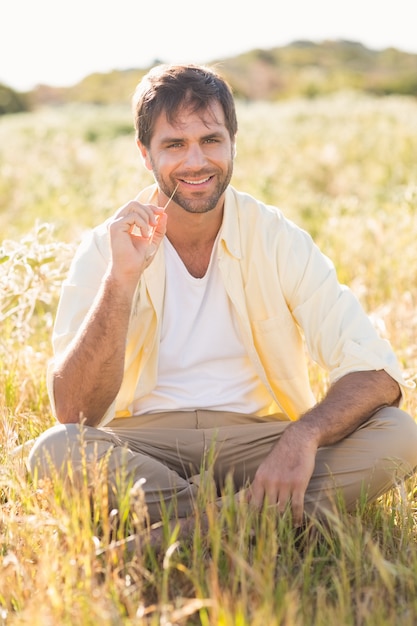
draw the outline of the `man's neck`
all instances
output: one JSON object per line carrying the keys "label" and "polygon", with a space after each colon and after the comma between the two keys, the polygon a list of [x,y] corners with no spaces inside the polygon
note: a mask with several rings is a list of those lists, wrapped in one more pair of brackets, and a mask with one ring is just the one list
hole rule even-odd
{"label": "man's neck", "polygon": [[204,276],[207,270],[209,264],[213,246],[222,223],[223,213],[223,208],[220,210],[215,209],[207,213],[201,214],[194,214],[186,213],[181,209],[182,213],[177,220],[172,206],[169,216],[166,235],[170,242],[177,252],[190,274],[196,278],[200,278]]}
{"label": "man's neck", "polygon": [[188,213],[172,203],[167,210],[168,215],[167,230],[167,236],[173,246],[177,249],[192,248],[192,249],[205,248],[213,244],[220,229],[223,218],[223,206],[214,209],[206,213],[198,214]]}

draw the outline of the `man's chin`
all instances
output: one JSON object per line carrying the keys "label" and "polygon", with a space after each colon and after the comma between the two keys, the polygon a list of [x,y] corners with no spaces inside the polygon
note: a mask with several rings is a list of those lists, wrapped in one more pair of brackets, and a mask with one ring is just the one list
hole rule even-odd
{"label": "man's chin", "polygon": [[198,214],[203,214],[212,211],[218,205],[219,199],[218,197],[214,198],[200,198],[202,199],[195,198],[192,200],[182,197],[179,195],[174,198],[175,203],[179,206],[185,211],[189,213]]}

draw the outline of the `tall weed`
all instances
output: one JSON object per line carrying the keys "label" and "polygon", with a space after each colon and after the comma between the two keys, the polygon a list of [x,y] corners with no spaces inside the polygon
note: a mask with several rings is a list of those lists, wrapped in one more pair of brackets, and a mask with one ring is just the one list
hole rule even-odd
{"label": "tall weed", "polygon": [[[197,527],[186,541],[178,539],[178,529],[163,521],[161,550],[154,549],[147,540],[146,513],[139,486],[127,485],[115,510],[109,511],[104,467],[94,476],[95,498],[91,499],[86,484],[75,488],[56,477],[53,481],[29,481],[22,456],[13,456],[15,446],[31,440],[52,423],[45,384],[46,364],[51,355],[50,338],[60,285],[82,232],[104,219],[152,180],[141,164],[134,141],[129,108],[70,106],[0,119],[0,307],[0,624],[137,625],[200,624],[204,626],[293,626],[343,624],[362,626],[415,625],[417,617],[416,477],[412,477],[370,506],[360,505],[355,516],[336,511],[328,527],[313,521],[301,534],[295,532],[286,516],[279,518],[269,510],[256,517],[242,501],[239,507],[228,483],[223,495],[227,505],[220,510],[212,506],[213,490],[209,479],[197,504]],[[417,379],[415,242],[417,235],[417,102],[406,98],[371,99],[354,93],[274,104],[239,104],[238,154],[232,183],[269,203],[279,205],[289,217],[307,229],[334,261],[341,280],[350,283],[382,334],[392,342],[408,377]],[[318,396],[327,388],[326,375],[312,364],[311,379]],[[406,399],[406,408],[417,416],[417,398],[412,391]]]}

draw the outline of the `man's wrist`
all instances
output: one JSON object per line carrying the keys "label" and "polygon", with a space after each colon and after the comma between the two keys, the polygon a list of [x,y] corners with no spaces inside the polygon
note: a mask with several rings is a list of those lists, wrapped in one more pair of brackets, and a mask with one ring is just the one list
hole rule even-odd
{"label": "man's wrist", "polygon": [[310,415],[306,415],[291,423],[286,430],[285,433],[288,439],[292,439],[295,445],[303,446],[306,445],[312,448],[316,449],[320,446],[321,431],[317,424],[312,421]]}
{"label": "man's wrist", "polygon": [[116,299],[119,305],[123,307],[124,305],[130,309],[131,304],[138,284],[138,276],[126,275],[122,276],[111,268],[110,268],[104,279],[104,290],[110,292],[112,298]]}

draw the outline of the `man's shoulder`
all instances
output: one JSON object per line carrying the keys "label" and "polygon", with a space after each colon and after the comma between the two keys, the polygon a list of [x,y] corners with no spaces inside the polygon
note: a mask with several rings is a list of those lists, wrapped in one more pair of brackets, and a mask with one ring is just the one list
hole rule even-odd
{"label": "man's shoulder", "polygon": [[310,234],[286,216],[282,210],[276,206],[265,203],[247,193],[239,192],[233,187],[229,187],[226,196],[223,236],[229,249],[239,251],[242,258],[252,261],[258,251],[260,259],[267,255],[271,260],[278,257],[284,261],[296,255],[301,263],[303,258],[306,263],[316,247]]}
{"label": "man's shoulder", "polygon": [[235,211],[240,215],[244,216],[246,220],[251,219],[261,219],[284,220],[286,219],[282,210],[276,206],[268,204],[265,202],[255,197],[249,193],[238,190],[234,186],[229,186],[226,196],[226,209],[232,212]]}
{"label": "man's shoulder", "polygon": [[230,215],[234,212],[240,223],[248,228],[272,228],[275,233],[282,231],[288,232],[293,230],[302,232],[301,228],[285,215],[284,211],[279,207],[265,202],[246,192],[241,191],[230,185],[226,195],[226,211]]}

